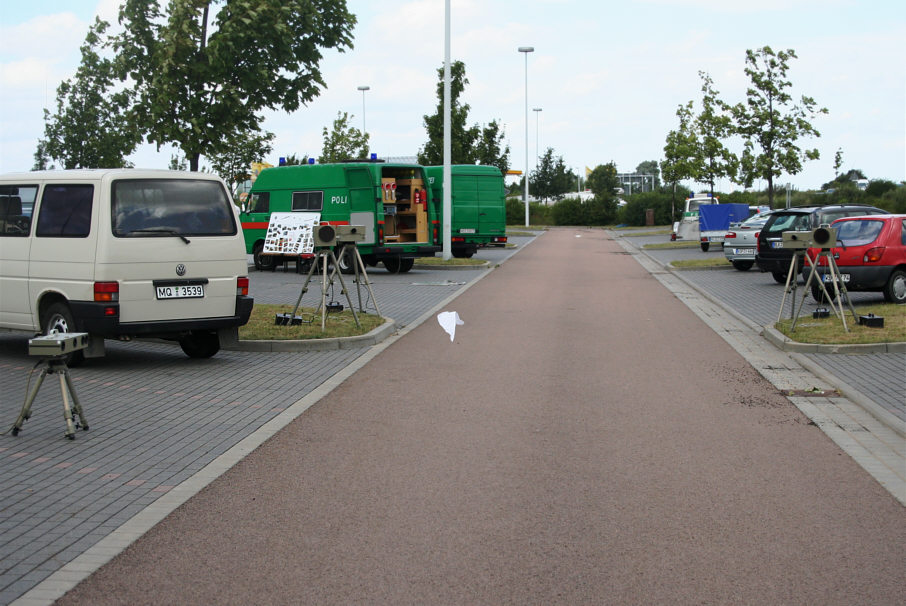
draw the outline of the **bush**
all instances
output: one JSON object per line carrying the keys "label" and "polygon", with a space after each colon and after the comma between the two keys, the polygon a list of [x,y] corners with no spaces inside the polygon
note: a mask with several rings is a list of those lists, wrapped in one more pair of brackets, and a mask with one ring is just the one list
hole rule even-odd
{"label": "bush", "polygon": [[[673,192],[661,190],[635,194],[626,197],[627,204],[618,211],[617,219],[620,223],[635,226],[644,226],[646,222],[646,212],[649,208],[654,210],[654,223],[658,225],[671,225],[675,220],[672,213],[674,209]],[[677,192],[675,204],[675,209],[677,216],[681,216],[684,206],[686,194]]]}
{"label": "bush", "polygon": [[[506,224],[514,226],[525,224],[525,206],[521,199],[517,197],[508,197],[505,199],[506,217]],[[530,202],[530,221],[531,225],[552,225],[552,207],[547,206],[537,202]]]}

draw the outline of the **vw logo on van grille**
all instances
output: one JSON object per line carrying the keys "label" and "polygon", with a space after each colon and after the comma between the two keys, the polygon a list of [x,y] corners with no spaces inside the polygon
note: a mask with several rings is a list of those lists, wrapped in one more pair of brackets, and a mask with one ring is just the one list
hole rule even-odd
{"label": "vw logo on van grille", "polygon": [[175,271],[178,276],[184,276],[186,273],[186,267],[185,265],[180,263],[176,267]]}

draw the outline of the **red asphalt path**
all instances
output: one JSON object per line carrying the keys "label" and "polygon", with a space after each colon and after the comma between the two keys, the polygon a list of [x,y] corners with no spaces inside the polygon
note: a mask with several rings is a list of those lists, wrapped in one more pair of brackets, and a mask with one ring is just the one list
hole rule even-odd
{"label": "red asphalt path", "polygon": [[906,510],[729,346],[600,230],[552,229],[449,304],[464,321],[452,343],[433,318],[392,344],[344,383],[60,600],[59,604],[902,604],[906,593]]}

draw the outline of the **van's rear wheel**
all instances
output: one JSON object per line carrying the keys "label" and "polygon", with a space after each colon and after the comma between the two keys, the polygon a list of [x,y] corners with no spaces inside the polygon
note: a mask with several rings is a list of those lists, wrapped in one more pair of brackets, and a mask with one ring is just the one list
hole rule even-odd
{"label": "van's rear wheel", "polygon": [[411,270],[414,265],[414,258],[391,258],[389,259],[384,259],[383,263],[388,272],[393,273],[405,273]]}
{"label": "van's rear wheel", "polygon": [[184,337],[179,340],[179,344],[186,355],[192,358],[209,358],[215,355],[220,349],[220,342],[217,332],[199,331],[193,331],[189,335]]}
{"label": "van's rear wheel", "polygon": [[393,258],[383,260],[384,265],[388,272],[393,273],[405,273],[411,270],[414,265],[414,258]]}
{"label": "van's rear wheel", "polygon": [[337,252],[337,260],[340,271],[344,274],[353,274],[355,270],[355,252],[346,247],[340,247]]}
{"label": "van's rear wheel", "polygon": [[780,284],[786,284],[788,276],[787,272],[773,271],[772,276],[775,281]]}
{"label": "van's rear wheel", "polygon": [[[70,309],[66,303],[60,302],[55,302],[48,307],[44,314],[41,324],[43,330],[43,334],[47,335],[55,333],[67,333],[76,332],[76,327],[74,319]],[[80,364],[84,361],[84,353],[81,349],[63,357],[64,362],[69,366],[76,366]]]}
{"label": "van's rear wheel", "polygon": [[255,268],[258,270],[274,270],[276,265],[275,257],[270,255],[263,255],[263,242],[257,242],[253,248],[253,257]]}

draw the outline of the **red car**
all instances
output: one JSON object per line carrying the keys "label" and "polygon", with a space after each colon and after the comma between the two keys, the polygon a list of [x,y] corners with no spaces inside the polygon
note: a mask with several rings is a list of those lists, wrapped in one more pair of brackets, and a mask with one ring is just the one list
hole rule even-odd
{"label": "red car", "polygon": [[[830,225],[837,230],[837,247],[831,249],[842,279],[848,291],[881,291],[887,301],[900,304],[906,303],[906,214],[845,217],[835,221]],[[822,256],[819,260],[817,272],[824,281],[830,296],[835,296],[827,268],[827,258]],[[814,279],[811,288],[812,296],[819,302],[824,301],[824,294]],[[808,251],[813,260],[820,251],[814,248]],[[802,272],[804,278],[808,278],[810,269],[807,265]]]}

